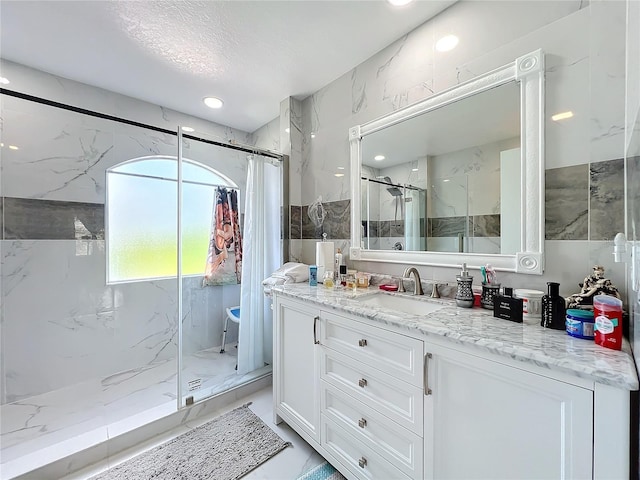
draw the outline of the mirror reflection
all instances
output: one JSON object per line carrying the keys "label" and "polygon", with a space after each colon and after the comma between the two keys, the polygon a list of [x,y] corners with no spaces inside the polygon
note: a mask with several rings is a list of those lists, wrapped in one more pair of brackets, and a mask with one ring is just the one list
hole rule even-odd
{"label": "mirror reflection", "polygon": [[521,194],[520,83],[514,81],[472,95],[366,135],[361,140],[361,192],[362,248],[372,250],[393,250],[503,254],[514,254],[520,250]]}

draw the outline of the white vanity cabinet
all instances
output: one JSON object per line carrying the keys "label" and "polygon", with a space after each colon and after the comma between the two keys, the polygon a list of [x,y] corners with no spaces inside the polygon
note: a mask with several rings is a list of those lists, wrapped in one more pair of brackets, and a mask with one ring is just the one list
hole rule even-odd
{"label": "white vanity cabinet", "polygon": [[320,446],[320,401],[319,346],[315,343],[318,334],[319,308],[301,302],[276,298],[274,305],[274,355],[273,386],[276,415],[283,419],[307,441],[316,448]]}
{"label": "white vanity cabinet", "polygon": [[565,372],[556,371],[463,345],[443,337],[423,334],[307,301],[275,295],[274,390],[275,412],[349,479],[553,479],[626,478],[629,466],[629,392]]}
{"label": "white vanity cabinet", "polygon": [[430,473],[429,477],[437,479],[525,479],[581,479],[592,478],[593,421],[593,391],[588,389],[456,350],[425,344],[429,354],[426,380],[431,392],[425,403],[432,414],[431,419],[425,415],[426,446],[426,456],[432,467],[424,466]]}

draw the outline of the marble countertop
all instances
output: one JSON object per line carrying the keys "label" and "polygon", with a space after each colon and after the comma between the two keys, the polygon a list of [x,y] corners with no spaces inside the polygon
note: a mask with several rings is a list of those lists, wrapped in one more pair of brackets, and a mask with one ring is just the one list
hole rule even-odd
{"label": "marble countertop", "polygon": [[378,293],[386,295],[408,295],[381,291],[376,288],[350,290],[325,288],[321,284],[314,288],[306,284],[289,284],[274,287],[273,291],[279,295],[312,302],[323,307],[367,318],[388,325],[429,336],[445,337],[454,343],[476,347],[488,352],[556,371],[566,373],[597,382],[628,390],[639,390],[638,378],[629,343],[625,340],[621,351],[612,350],[596,344],[592,341],[572,337],[561,331],[542,328],[538,325],[527,325],[494,318],[491,311],[475,307],[471,309],[457,307],[451,298],[433,299],[423,296],[418,301],[439,303],[443,307],[427,315],[415,315],[379,307],[371,308],[361,301],[361,297]]}

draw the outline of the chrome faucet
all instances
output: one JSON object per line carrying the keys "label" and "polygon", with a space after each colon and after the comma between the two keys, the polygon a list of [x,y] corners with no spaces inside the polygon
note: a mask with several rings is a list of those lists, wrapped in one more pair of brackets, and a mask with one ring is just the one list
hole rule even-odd
{"label": "chrome faucet", "polygon": [[398,292],[405,292],[403,281],[404,278],[408,278],[411,273],[414,277],[414,295],[423,295],[423,291],[420,277],[419,273],[415,267],[408,267],[404,272],[401,278],[399,279]]}

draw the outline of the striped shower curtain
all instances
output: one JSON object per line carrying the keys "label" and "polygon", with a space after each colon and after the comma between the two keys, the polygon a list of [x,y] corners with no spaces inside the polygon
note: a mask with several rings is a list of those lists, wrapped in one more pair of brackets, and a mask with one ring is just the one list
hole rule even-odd
{"label": "striped shower curtain", "polygon": [[241,282],[242,260],[242,241],[239,224],[238,203],[238,193],[237,189],[221,187],[216,187],[212,218],[212,224],[203,285],[222,285],[237,284]]}

